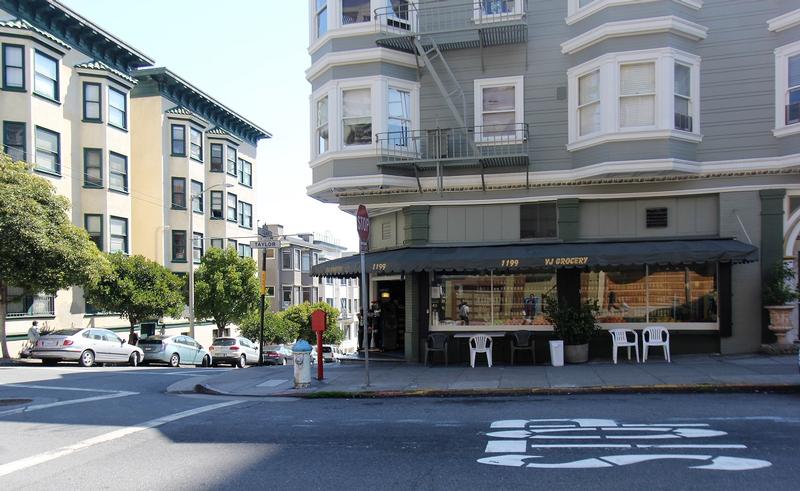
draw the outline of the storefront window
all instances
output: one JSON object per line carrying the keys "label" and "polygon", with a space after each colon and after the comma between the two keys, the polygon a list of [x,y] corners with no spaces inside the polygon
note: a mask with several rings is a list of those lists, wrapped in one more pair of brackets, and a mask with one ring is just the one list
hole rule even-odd
{"label": "storefront window", "polygon": [[643,265],[630,268],[621,268],[605,271],[594,271],[581,273],[581,302],[596,301],[599,307],[598,321],[606,323],[637,322],[646,322],[647,306],[646,270]]}
{"label": "storefront window", "polygon": [[441,275],[436,277],[431,291],[432,314],[431,321],[433,325],[468,325],[472,326],[493,325],[548,325],[542,313],[542,299],[544,295],[555,291],[556,277],[554,270],[535,273],[512,275]]}
{"label": "storefront window", "polygon": [[717,322],[716,273],[716,265],[712,264],[687,266],[656,266],[621,268],[581,273],[581,301],[597,301],[599,308],[599,322],[610,323],[638,322],[642,323]]}
{"label": "storefront window", "polygon": [[648,279],[649,303],[649,322],[717,322],[716,267],[712,264],[683,267],[650,267]]}

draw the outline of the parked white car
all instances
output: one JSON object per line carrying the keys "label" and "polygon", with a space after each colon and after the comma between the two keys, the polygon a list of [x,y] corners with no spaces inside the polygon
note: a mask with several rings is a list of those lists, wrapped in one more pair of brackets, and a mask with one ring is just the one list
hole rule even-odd
{"label": "parked white car", "polygon": [[224,337],[215,339],[209,349],[212,359],[213,366],[223,363],[227,363],[238,367],[243,368],[248,364],[256,364],[258,361],[258,348],[257,344],[244,337]]}
{"label": "parked white car", "polygon": [[97,363],[127,363],[135,367],[143,360],[143,352],[140,348],[131,345],[111,331],[105,329],[87,328],[58,329],[50,334],[41,337],[31,351],[31,357],[39,359],[46,365],[52,365],[62,361],[77,361],[82,367],[89,367]]}

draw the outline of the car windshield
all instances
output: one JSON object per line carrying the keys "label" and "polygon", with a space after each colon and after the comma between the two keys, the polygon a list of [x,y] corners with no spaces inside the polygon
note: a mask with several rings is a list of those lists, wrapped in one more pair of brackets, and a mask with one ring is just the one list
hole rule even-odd
{"label": "car windshield", "polygon": [[329,347],[323,347],[322,350],[323,353],[331,353],[332,351],[333,350]]}
{"label": "car windshield", "polygon": [[83,329],[77,329],[73,328],[71,329],[62,329],[56,330],[51,333],[52,335],[65,336],[72,336],[76,334],[82,330]]}
{"label": "car windshield", "polygon": [[232,346],[236,344],[236,340],[231,338],[219,338],[214,340],[212,344],[215,346]]}

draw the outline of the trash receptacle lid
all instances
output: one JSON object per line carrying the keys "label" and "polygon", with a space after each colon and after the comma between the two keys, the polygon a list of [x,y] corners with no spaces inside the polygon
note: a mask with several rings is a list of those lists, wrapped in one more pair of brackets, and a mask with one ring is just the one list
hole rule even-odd
{"label": "trash receptacle lid", "polygon": [[299,341],[293,345],[292,350],[294,352],[310,352],[312,351],[312,347],[308,342],[304,340]]}

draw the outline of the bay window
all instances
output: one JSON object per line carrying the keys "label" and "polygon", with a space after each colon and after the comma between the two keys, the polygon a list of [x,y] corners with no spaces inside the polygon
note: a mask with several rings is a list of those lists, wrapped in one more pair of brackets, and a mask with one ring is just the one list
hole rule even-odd
{"label": "bay window", "polygon": [[233,222],[237,222],[237,213],[238,199],[237,195],[232,193],[228,193],[226,198],[227,208],[227,220]]}
{"label": "bay window", "polygon": [[97,83],[83,82],[83,120],[89,122],[102,122],[101,108],[102,104],[101,95],[101,84]]}
{"label": "bay window", "polygon": [[237,151],[235,147],[227,146],[226,158],[227,166],[227,173],[230,175],[237,176]]}
{"label": "bay window", "polygon": [[88,148],[84,148],[84,187],[90,187],[103,188],[102,154],[102,149]]}
{"label": "bay window", "polygon": [[682,64],[676,63],[674,70],[674,90],[675,98],[674,103],[675,129],[691,132],[692,128],[691,93],[691,67]]}
{"label": "bay window", "polygon": [[116,252],[122,252],[127,254],[129,252],[128,245],[128,220],[125,218],[115,217],[111,216],[110,219],[110,243],[109,252],[113,253]]}
{"label": "bay window", "polygon": [[212,190],[210,193],[211,205],[211,219],[223,219],[223,191]]}
{"label": "bay window", "polygon": [[127,129],[127,101],[125,93],[110,87],[109,86],[108,93],[108,121],[110,125],[123,129]]}
{"label": "bay window", "polygon": [[655,63],[640,63],[620,65],[619,110],[620,120],[619,118],[620,128],[631,127],[653,126],[655,122]]}
{"label": "bay window", "polygon": [[60,134],[37,126],[35,130],[35,169],[55,174],[60,174],[61,169],[60,150]]}
{"label": "bay window", "polygon": [[103,215],[99,214],[84,214],[84,227],[91,239],[97,246],[98,250],[103,251]]}
{"label": "bay window", "polygon": [[191,179],[191,194],[190,198],[192,205],[192,210],[193,212],[202,214],[204,210],[204,202],[203,187],[203,183]]}
{"label": "bay window", "polygon": [[372,140],[371,94],[371,90],[368,88],[346,90],[342,91],[342,117],[343,139],[344,145],[349,145],[370,144]]}
{"label": "bay window", "polygon": [[203,144],[203,137],[201,131],[191,126],[190,131],[190,156],[191,158],[202,162],[203,158],[203,152],[202,148]]}
{"label": "bay window", "polygon": [[573,151],[609,142],[664,138],[671,138],[696,143],[702,140],[699,128],[699,81],[700,57],[671,48],[658,48],[650,50],[606,54],[568,70],[569,128],[568,150]]}
{"label": "bay window", "polygon": [[411,95],[409,91],[390,87],[388,93],[388,128],[390,144],[404,147],[408,146],[409,133],[411,130]]}
{"label": "bay window", "polygon": [[342,25],[346,25],[351,24],[371,21],[371,9],[370,0],[341,0],[341,21]]}
{"label": "bay window", "polygon": [[781,137],[800,133],[800,40],[775,49],[775,128],[772,133],[777,137]]}
{"label": "bay window", "polygon": [[203,243],[204,237],[202,233],[194,232],[193,235],[192,253],[193,263],[200,263],[202,257],[204,253],[204,245]]}
{"label": "bay window", "polygon": [[329,119],[328,106],[328,97],[326,96],[317,101],[316,108],[316,115],[317,113],[316,125],[317,154],[320,155],[328,151],[329,147],[329,134],[328,123]]}
{"label": "bay window", "polygon": [[4,90],[14,90],[21,91],[25,90],[25,64],[24,45],[4,44],[2,46],[2,86]]}
{"label": "bay window", "polygon": [[223,172],[223,145],[216,143],[210,143],[210,168],[211,172]]}
{"label": "bay window", "polygon": [[171,127],[171,154],[174,156],[186,156],[186,127],[183,125],[173,125]]}
{"label": "bay window", "polygon": [[177,177],[172,177],[171,182],[171,207],[174,209],[179,209],[186,210],[186,182],[185,178]]}
{"label": "bay window", "polygon": [[318,38],[322,37],[328,30],[328,13],[327,0],[315,0],[315,37]]}
{"label": "bay window", "polygon": [[109,189],[113,189],[118,191],[127,192],[128,190],[128,168],[127,157],[123,155],[114,152],[110,152],[109,157]]}
{"label": "bay window", "polygon": [[601,128],[600,109],[599,74],[599,69],[592,72],[579,78],[578,85],[578,107],[579,133],[581,136],[599,132]]}
{"label": "bay window", "polygon": [[26,141],[26,124],[22,122],[3,121],[3,133],[2,150],[7,154],[15,161],[28,161]]}
{"label": "bay window", "polygon": [[786,125],[800,123],[800,54],[788,58],[788,79],[786,117]]}
{"label": "bay window", "polygon": [[172,262],[186,262],[187,258],[187,252],[186,231],[180,230],[172,230]]}
{"label": "bay window", "polygon": [[34,56],[34,93],[57,102],[59,101],[59,83],[58,60],[43,53],[37,50]]}

